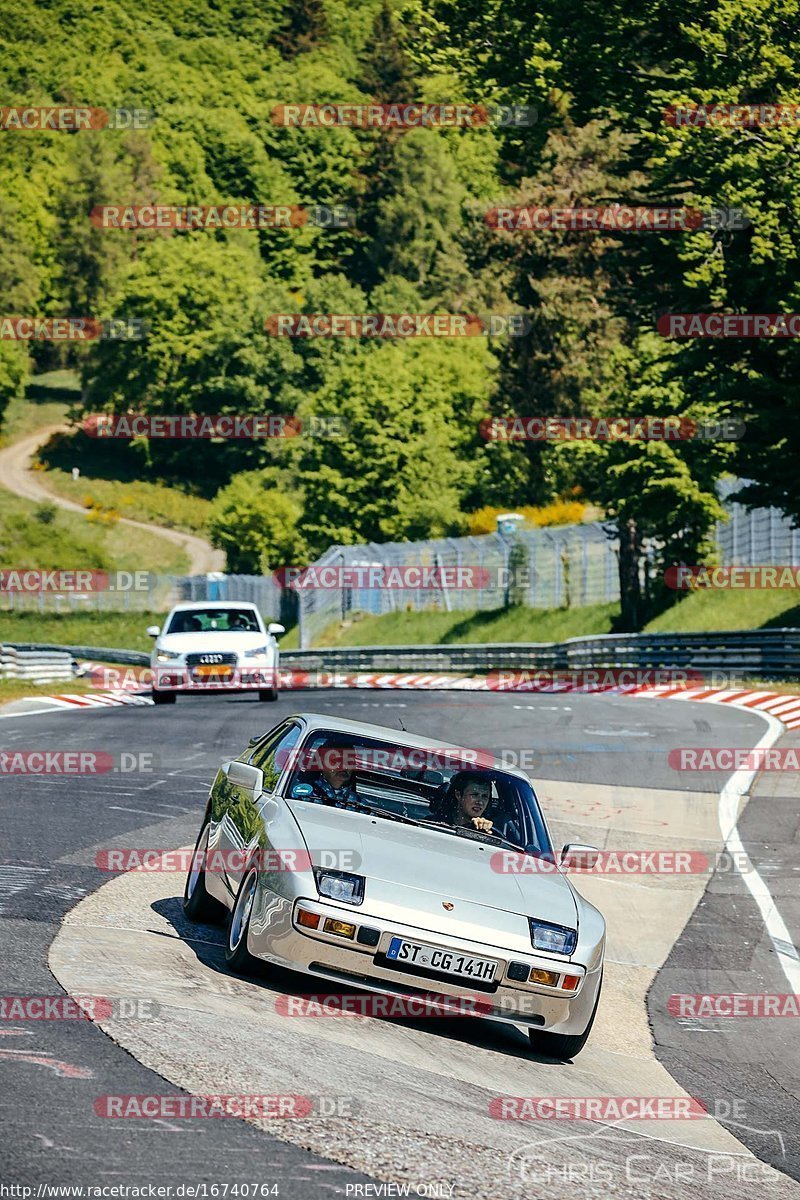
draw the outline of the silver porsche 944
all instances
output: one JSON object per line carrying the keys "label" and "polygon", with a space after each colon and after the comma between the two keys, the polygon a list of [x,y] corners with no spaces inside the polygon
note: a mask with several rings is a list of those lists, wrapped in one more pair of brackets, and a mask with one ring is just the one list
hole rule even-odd
{"label": "silver porsche 944", "polygon": [[271,963],[339,986],[430,1003],[471,1004],[473,1014],[526,1026],[534,1050],[562,1060],[578,1054],[589,1036],[600,996],[606,925],[599,911],[581,897],[559,867],[565,854],[592,849],[568,845],[557,856],[532,784],[524,772],[504,767],[490,755],[379,726],[300,713],[253,740],[242,755],[224,764],[213,782],[185,888],[184,911],[192,921],[228,919],[226,958],[232,970],[249,975]]}

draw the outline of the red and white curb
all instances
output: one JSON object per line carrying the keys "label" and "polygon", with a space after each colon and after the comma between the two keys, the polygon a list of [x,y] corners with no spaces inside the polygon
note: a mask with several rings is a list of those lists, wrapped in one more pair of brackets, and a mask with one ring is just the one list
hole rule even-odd
{"label": "red and white curb", "polygon": [[[502,683],[496,678],[415,673],[359,673],[282,671],[281,687],[288,692],[325,688],[348,689],[459,691],[558,694],[572,693],[630,696],[640,699],[667,699],[688,702],[727,704],[737,708],[764,712],[777,719],[788,729],[800,728],[800,696],[754,689],[734,690],[664,685],[611,687],[573,684],[568,682],[550,682],[545,686],[534,681]],[[143,706],[153,705],[148,691],[120,688],[89,693],[67,693],[37,698],[57,708],[88,709],[126,705]]]}
{"label": "red and white curb", "polygon": [[741,690],[661,687],[635,690],[634,694],[642,698],[657,698],[731,705],[737,708],[766,713],[779,721],[788,729],[800,729],[800,694],[796,695],[759,690]]}
{"label": "red and white curb", "polygon": [[64,693],[56,695],[24,697],[12,703],[21,704],[29,702],[47,705],[49,709],[85,709],[126,705],[137,706],[152,706],[152,700],[148,694],[121,689],[111,691],[86,693]]}

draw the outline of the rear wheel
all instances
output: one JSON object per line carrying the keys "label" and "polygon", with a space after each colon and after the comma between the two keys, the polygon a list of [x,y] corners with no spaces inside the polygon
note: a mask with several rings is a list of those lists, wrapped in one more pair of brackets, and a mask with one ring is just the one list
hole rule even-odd
{"label": "rear wheel", "polygon": [[226,907],[209,894],[206,888],[205,878],[204,857],[208,847],[209,825],[207,821],[200,831],[185,886],[183,901],[183,911],[190,920],[203,923],[220,923],[227,912]]}
{"label": "rear wheel", "polygon": [[165,692],[152,688],[152,697],[154,705],[170,704],[174,704],[176,700],[176,692]]}
{"label": "rear wheel", "polygon": [[256,868],[250,868],[243,876],[229,924],[225,953],[226,962],[231,969],[238,974],[252,975],[262,972],[262,962],[249,953],[247,945],[250,922],[258,881],[258,872]]}
{"label": "rear wheel", "polygon": [[576,1057],[583,1049],[589,1037],[595,1019],[602,986],[602,975],[592,1014],[586,1028],[581,1035],[565,1035],[542,1032],[535,1029],[529,1029],[529,1038],[532,1048],[536,1053],[560,1060],[567,1060]]}
{"label": "rear wheel", "polygon": [[274,702],[278,700],[278,693],[277,689],[260,689],[258,693],[259,700],[263,702]]}

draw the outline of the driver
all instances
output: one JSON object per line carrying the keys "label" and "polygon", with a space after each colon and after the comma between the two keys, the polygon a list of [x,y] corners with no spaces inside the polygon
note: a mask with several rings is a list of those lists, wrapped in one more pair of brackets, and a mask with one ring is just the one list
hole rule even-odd
{"label": "driver", "polygon": [[455,826],[489,833],[493,827],[492,821],[483,815],[491,802],[491,781],[485,776],[475,772],[462,771],[455,774],[450,782],[444,804],[444,819]]}
{"label": "driver", "polygon": [[352,764],[355,754],[355,747],[343,745],[335,740],[327,740],[317,749],[316,754],[321,762],[321,769],[311,782],[312,793],[309,799],[315,803],[341,808],[349,808],[358,805],[358,797],[356,789]]}

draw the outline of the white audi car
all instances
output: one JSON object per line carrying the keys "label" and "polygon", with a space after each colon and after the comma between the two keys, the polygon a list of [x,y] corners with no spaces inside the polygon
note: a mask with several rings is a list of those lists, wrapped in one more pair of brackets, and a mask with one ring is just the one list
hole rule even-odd
{"label": "white audi car", "polygon": [[187,602],[178,604],[172,609],[161,628],[155,625],[148,628],[146,633],[156,639],[150,661],[153,673],[152,696],[155,704],[174,703],[178,692],[228,692],[257,691],[261,701],[274,701],[278,698],[279,654],[277,637],[285,632],[284,626],[275,622],[265,625],[256,606],[250,603]]}
{"label": "white audi car", "polygon": [[247,974],[271,964],[302,972],[326,983],[397,998],[441,1012],[441,1006],[526,1027],[534,1050],[561,1059],[575,1056],[587,1041],[599,1000],[605,947],[605,922],[600,912],[582,897],[559,867],[565,856],[593,848],[566,845],[557,856],[534,790],[524,772],[505,769],[493,757],[391,729],[313,714],[299,714],[254,739],[240,757],[223,764],[212,785],[184,893],[184,912],[194,921],[228,920],[226,959],[231,969]]}

